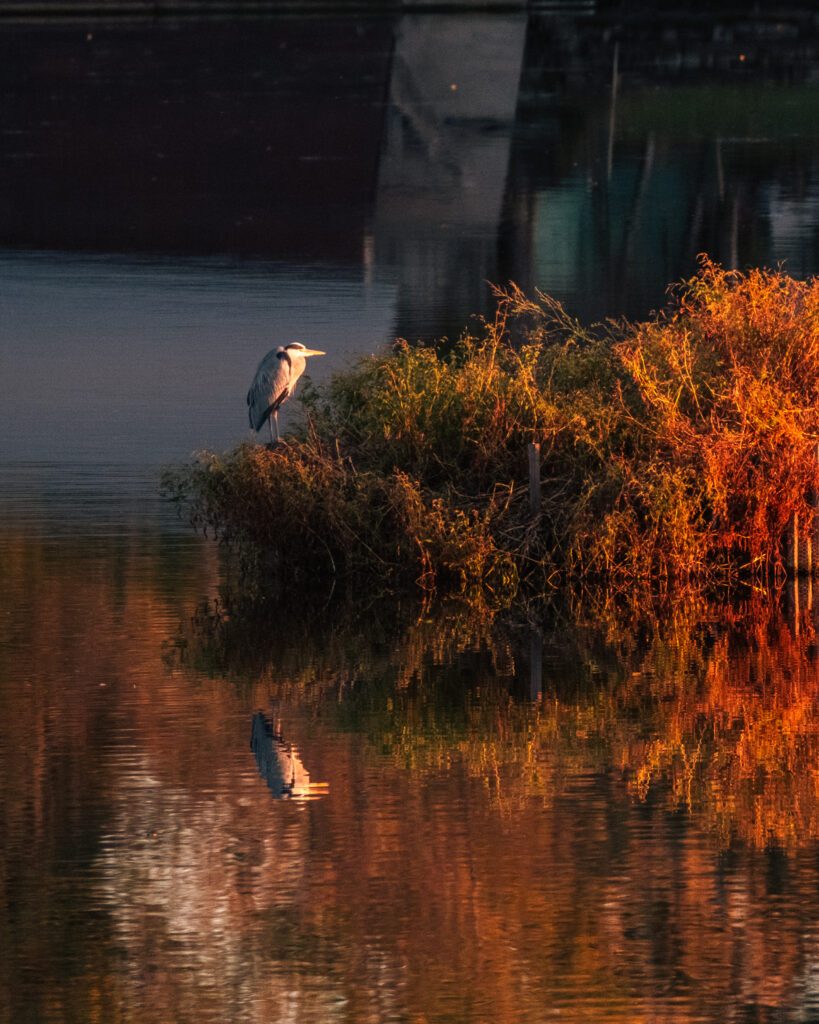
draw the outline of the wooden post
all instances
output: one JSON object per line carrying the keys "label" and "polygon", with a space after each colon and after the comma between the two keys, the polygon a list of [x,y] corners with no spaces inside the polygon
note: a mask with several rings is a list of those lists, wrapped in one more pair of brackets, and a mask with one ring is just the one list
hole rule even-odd
{"label": "wooden post", "polygon": [[717,172],[718,195],[721,202],[724,200],[725,192],[725,184],[723,163],[722,150],[722,141],[721,137],[717,137],[715,141],[716,168]]}
{"label": "wooden post", "polygon": [[529,496],[530,512],[534,516],[540,512],[541,506],[540,450],[540,444],[531,442],[528,445]]}
{"label": "wooden post", "polygon": [[608,134],[607,159],[607,180],[611,179],[612,173],[617,101],[619,82],[619,41],[615,41],[613,54]]}
{"label": "wooden post", "polygon": [[800,631],[800,619],[801,615],[800,602],[800,582],[798,576],[795,575],[790,582],[791,594],[792,631],[794,636],[798,638]]}
{"label": "wooden post", "polygon": [[797,573],[811,575],[813,568],[813,560],[812,531],[809,525],[805,523],[799,532],[798,541],[797,564]]}
{"label": "wooden post", "polygon": [[543,639],[540,630],[533,627],[530,640],[530,699],[534,701],[541,697],[543,685]]}
{"label": "wooden post", "polygon": [[[819,571],[819,487],[814,487],[810,494],[810,504],[812,508],[813,516],[808,535],[810,543],[811,555],[811,563],[809,570],[812,574]],[[816,452],[816,457],[817,463],[819,466],[819,445],[817,445]]]}
{"label": "wooden post", "polygon": [[799,561],[799,529],[798,514],[794,512],[792,516],[790,525],[786,536],[785,553],[785,568],[790,575],[798,575],[800,566]]}

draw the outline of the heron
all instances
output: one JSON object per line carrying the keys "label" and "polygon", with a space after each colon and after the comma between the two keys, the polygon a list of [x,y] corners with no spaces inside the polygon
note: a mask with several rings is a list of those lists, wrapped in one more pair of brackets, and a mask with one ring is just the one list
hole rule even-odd
{"label": "heron", "polygon": [[248,413],[251,427],[258,432],[267,420],[270,428],[271,444],[274,440],[273,427],[275,423],[275,441],[279,442],[278,410],[282,403],[294,394],[296,384],[306,368],[306,359],[311,356],[326,355],[324,351],[306,348],[302,343],[294,342],[269,351],[259,364],[247,395]]}

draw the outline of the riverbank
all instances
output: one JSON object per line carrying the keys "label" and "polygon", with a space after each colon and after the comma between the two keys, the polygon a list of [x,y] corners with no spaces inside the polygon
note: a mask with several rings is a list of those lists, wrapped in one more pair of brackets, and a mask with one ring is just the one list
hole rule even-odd
{"label": "riverbank", "polygon": [[[450,346],[414,347],[399,342],[390,353],[363,362],[319,391],[304,389],[305,427],[276,449],[246,444],[227,454],[204,453],[196,463],[167,471],[163,489],[194,523],[240,554],[244,568],[264,566],[266,576],[373,575],[395,581],[413,580],[423,588],[481,589],[498,596],[555,585],[566,579],[726,581],[769,578],[784,571],[783,536],[794,517],[813,528],[813,495],[819,485],[819,284],[768,271],[728,272],[704,259],[699,274],[672,290],[668,307],[646,322],[583,326],[546,295],[526,296],[514,286],[497,293],[497,316]],[[539,445],[539,498],[533,511],[527,453],[529,444]]]}

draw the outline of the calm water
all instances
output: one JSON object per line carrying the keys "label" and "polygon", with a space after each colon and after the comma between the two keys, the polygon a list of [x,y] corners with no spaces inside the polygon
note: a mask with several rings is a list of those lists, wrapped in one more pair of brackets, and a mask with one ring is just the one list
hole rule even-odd
{"label": "calm water", "polygon": [[584,1021],[808,1021],[819,1017],[819,790],[819,664],[811,615],[797,621],[762,604],[723,609],[671,604],[646,617],[586,605],[586,625],[544,614],[536,629],[451,609],[398,608],[360,596],[354,605],[315,596],[268,614],[224,616],[212,601],[219,577],[212,550],[186,535],[150,527],[100,536],[34,536],[31,529],[6,530],[0,537],[5,572],[0,587],[0,779],[2,786],[0,1019],[11,1021]]}
{"label": "calm water", "polygon": [[295,593],[283,608],[227,613],[219,596],[225,581],[214,548],[180,525],[156,495],[157,467],[204,447],[226,448],[245,437],[244,393],[259,357],[275,342],[297,338],[331,353],[310,368],[317,382],[393,339],[451,335],[491,306],[486,282],[510,279],[554,293],[582,318],[646,314],[705,249],[728,266],[780,262],[800,276],[819,269],[819,29],[810,13],[776,20],[633,20],[626,28],[585,4],[586,16],[423,16],[138,23],[4,24],[0,44],[0,1022],[434,1021],[806,1022],[819,1020],[819,666],[809,595],[718,608],[671,602],[650,612],[594,603],[542,612],[532,621],[338,595]]}

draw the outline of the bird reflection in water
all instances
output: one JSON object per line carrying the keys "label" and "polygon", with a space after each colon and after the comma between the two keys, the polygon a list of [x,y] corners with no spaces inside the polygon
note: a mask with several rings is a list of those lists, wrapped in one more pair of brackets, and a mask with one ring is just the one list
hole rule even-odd
{"label": "bird reflection in water", "polygon": [[260,776],[264,779],[275,798],[314,799],[323,795],[328,791],[328,783],[313,783],[295,747],[284,741],[280,725],[275,728],[270,720],[261,711],[253,714],[250,746],[256,760]]}

